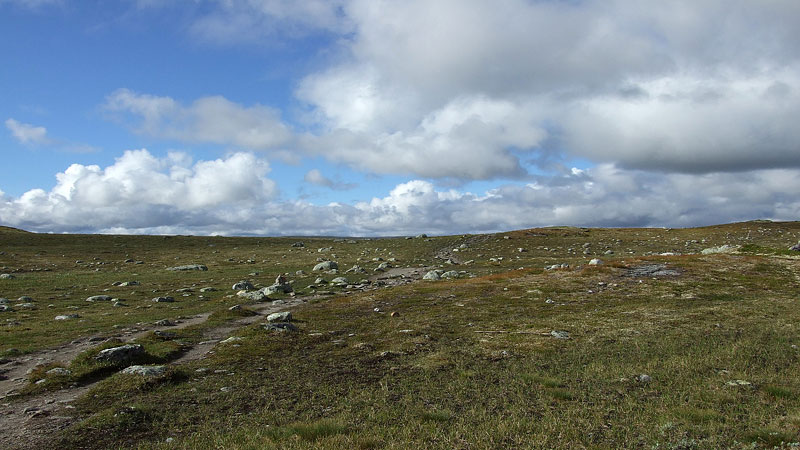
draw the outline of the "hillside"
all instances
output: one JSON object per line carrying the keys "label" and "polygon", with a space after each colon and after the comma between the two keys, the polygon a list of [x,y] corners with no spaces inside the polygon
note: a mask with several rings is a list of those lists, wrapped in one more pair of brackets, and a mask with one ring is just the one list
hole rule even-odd
{"label": "hillside", "polygon": [[[800,308],[800,253],[786,250],[800,239],[800,222],[777,223],[760,221],[687,229],[601,229],[554,227],[487,235],[369,239],[68,235],[45,235],[0,228],[0,296],[7,299],[0,314],[0,442],[2,448],[610,448],[787,448],[800,442]],[[103,350],[138,343],[140,352],[121,359],[98,359]],[[338,272],[312,270],[325,260],[338,262]],[[123,367],[142,364],[144,375],[123,373]],[[269,314],[289,311],[292,318],[268,321]],[[263,294],[283,273],[288,281]],[[201,270],[167,270],[192,265]]]}

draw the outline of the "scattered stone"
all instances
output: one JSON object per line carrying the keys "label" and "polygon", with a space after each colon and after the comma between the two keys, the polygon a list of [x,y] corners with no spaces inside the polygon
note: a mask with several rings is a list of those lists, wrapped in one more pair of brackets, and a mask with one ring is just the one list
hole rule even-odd
{"label": "scattered stone", "polygon": [[5,273],[4,274],[0,274],[0,279],[10,280],[16,278],[14,275]]}
{"label": "scattered stone", "polygon": [[726,244],[718,247],[711,247],[701,250],[701,254],[705,255],[714,254],[727,254],[734,253],[740,249],[740,245],[730,245]]}
{"label": "scattered stone", "polygon": [[552,330],[550,333],[551,336],[557,339],[568,339],[571,337],[570,336],[569,332],[565,331]]}
{"label": "scattered stone", "polygon": [[443,279],[459,278],[461,274],[457,271],[453,270],[442,273],[440,276]]}
{"label": "scattered stone", "polygon": [[738,386],[748,386],[752,385],[752,383],[744,380],[734,380],[726,382],[726,385],[731,386],[737,387]]}
{"label": "scattered stone", "polygon": [[365,269],[360,266],[356,265],[354,265],[349,269],[345,271],[346,274],[351,273],[366,274],[367,272]]}
{"label": "scattered stone", "polygon": [[321,277],[317,277],[319,278],[316,278],[314,284],[327,284],[328,282],[328,281]]}
{"label": "scattered stone", "polygon": [[645,374],[641,374],[637,376],[636,377],[636,381],[640,383],[645,384],[649,383],[653,380],[652,379],[649,375]]}
{"label": "scattered stone", "polygon": [[325,271],[329,270],[338,269],[338,264],[334,261],[324,261],[314,266],[313,271]]}
{"label": "scattered stone", "polygon": [[116,301],[111,305],[114,307],[124,307],[128,306],[128,305],[120,301]]}
{"label": "scattered stone", "polygon": [[237,291],[244,290],[251,290],[255,289],[254,285],[250,282],[245,280],[235,283],[232,287],[232,289]]}
{"label": "scattered stone", "polygon": [[295,248],[301,248],[305,247],[305,244],[302,242],[296,242],[291,245],[291,246]]}
{"label": "scattered stone", "polygon": [[69,314],[67,315],[59,315],[55,316],[54,320],[60,321],[61,320],[68,320],[77,319],[81,317],[80,315],[76,314]]}
{"label": "scattered stone", "polygon": [[213,287],[204,287],[199,290],[202,293],[212,292],[217,291],[217,289]]}
{"label": "scattered stone", "polygon": [[37,309],[36,305],[32,303],[19,303],[21,304],[16,304],[15,306],[22,309],[31,310]]}
{"label": "scattered stone", "polygon": [[13,312],[14,310],[12,307],[5,304],[0,304],[0,312]]}
{"label": "scattered stone", "polygon": [[415,237],[418,239],[423,239],[428,238],[427,234],[421,233],[423,234],[419,234]]}
{"label": "scattered stone", "polygon": [[799,242],[793,246],[789,247],[789,249],[787,250],[794,251],[800,251],[800,242]]}
{"label": "scattered stone", "polygon": [[676,270],[667,268],[666,264],[649,264],[628,269],[625,275],[630,277],[663,276],[676,276],[681,274]]}
{"label": "scattered stone", "polygon": [[423,276],[423,280],[437,281],[441,279],[441,274],[444,272],[440,270],[432,270],[428,272]]}
{"label": "scattered stone", "polygon": [[236,311],[241,310],[243,309],[241,305],[237,304],[238,305],[234,305],[228,308],[229,311]]}
{"label": "scattered stone", "polygon": [[254,291],[245,291],[244,290],[237,292],[236,296],[255,302],[260,302],[268,299],[268,297],[262,290]]}
{"label": "scattered stone", "polygon": [[290,323],[269,323],[261,325],[263,329],[268,331],[287,332],[294,332],[298,330],[297,327]]}
{"label": "scattered stone", "polygon": [[399,316],[399,313],[396,311],[394,311],[390,313],[390,315],[391,317],[395,317]]}
{"label": "scattered stone", "polygon": [[546,270],[550,270],[567,269],[570,267],[569,264],[565,263],[560,263],[562,264],[555,264],[550,266],[546,266],[545,269]]}
{"label": "scattered stone", "polygon": [[176,323],[173,322],[167,319],[163,319],[158,321],[157,321],[153,324],[156,326],[167,327],[176,326]]}
{"label": "scattered stone", "polygon": [[34,299],[32,297],[28,296],[22,296],[18,298],[17,301],[22,302],[29,303],[34,301]]}
{"label": "scattered stone", "polygon": [[206,271],[208,270],[207,266],[198,264],[191,264],[189,265],[184,265],[167,268],[166,270],[171,271]]}
{"label": "scattered stone", "polygon": [[167,297],[156,297],[152,299],[152,302],[161,303],[171,303],[175,301],[173,297],[169,296],[165,296]]}
{"label": "scattered stone", "polygon": [[141,284],[137,281],[127,281],[119,284],[120,287],[122,287],[137,286]]}
{"label": "scattered stone", "polygon": [[154,335],[166,340],[173,339],[177,337],[177,333],[176,333],[172,331],[168,331],[154,330]]}
{"label": "scattered stone", "polygon": [[349,281],[344,277],[337,277],[332,280],[331,279],[331,284],[339,286],[345,286],[349,284]]}
{"label": "scattered stone", "polygon": [[318,249],[318,253],[326,253],[332,251],[332,247],[323,247],[325,248],[320,248]]}
{"label": "scattered stone", "polygon": [[167,367],[163,365],[152,366],[135,365],[125,368],[122,372],[123,374],[127,374],[145,376],[160,376],[166,373]]}
{"label": "scattered stone", "polygon": [[87,303],[88,302],[111,301],[113,297],[108,295],[94,295],[96,296],[91,296],[86,299]]}
{"label": "scattered stone", "polygon": [[95,357],[96,360],[101,361],[109,362],[117,364],[124,364],[145,353],[144,347],[139,344],[127,344],[122,346],[105,349],[99,352]]}
{"label": "scattered stone", "polygon": [[603,261],[599,259],[595,258],[589,261],[589,265],[599,265],[603,264]]}
{"label": "scattered stone", "polygon": [[56,367],[47,371],[46,372],[47,375],[58,376],[67,376],[71,375],[71,371],[65,368],[60,367]]}
{"label": "scattered stone", "polygon": [[225,344],[232,343],[236,342],[243,341],[243,338],[238,336],[232,336],[228,338],[221,341],[220,340],[220,344]]}
{"label": "scattered stone", "polygon": [[280,322],[288,322],[292,321],[292,314],[288,310],[284,312],[279,312],[271,314],[267,316],[267,321],[271,323]]}

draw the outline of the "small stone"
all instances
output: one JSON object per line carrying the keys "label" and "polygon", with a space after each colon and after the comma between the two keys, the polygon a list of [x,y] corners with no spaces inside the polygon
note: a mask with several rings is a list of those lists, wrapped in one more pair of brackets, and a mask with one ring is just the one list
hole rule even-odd
{"label": "small stone", "polygon": [[45,372],[47,375],[60,376],[67,376],[71,375],[71,371],[65,368],[60,367],[56,367]]}
{"label": "small stone", "polygon": [[599,265],[603,264],[602,260],[595,258],[593,259],[591,259],[588,264],[591,265]]}
{"label": "small stone", "polygon": [[127,344],[122,346],[105,349],[99,352],[95,357],[96,360],[114,363],[125,363],[145,353],[144,347],[139,344]]}
{"label": "small stone", "polygon": [[152,299],[152,302],[161,303],[171,303],[175,301],[173,297],[169,296],[165,296],[167,297],[156,297]]}
{"label": "small stone", "polygon": [[113,297],[108,295],[94,295],[96,296],[91,296],[86,299],[87,303],[88,302],[111,301]]}
{"label": "small stone", "polygon": [[645,374],[641,374],[637,376],[636,377],[636,381],[643,384],[646,384],[652,381],[652,379],[649,375]]}
{"label": "small stone", "polygon": [[238,304],[237,304],[228,308],[229,311],[237,311],[242,310],[242,306]]}
{"label": "small stone", "polygon": [[288,310],[284,312],[279,312],[271,314],[267,316],[267,321],[271,323],[278,322],[288,322],[292,321],[292,314]]}
{"label": "small stone", "polygon": [[243,338],[238,336],[232,336],[228,338],[221,341],[220,340],[220,344],[234,343],[235,342],[243,341]]}
{"label": "small stone", "polygon": [[173,322],[167,319],[163,319],[158,321],[157,320],[154,324],[155,326],[168,327],[175,326],[177,325]]}
{"label": "small stone", "polygon": [[297,327],[290,323],[269,323],[261,325],[263,329],[268,331],[287,332],[293,332],[297,331]]}
{"label": "small stone", "polygon": [[9,280],[17,278],[14,275],[5,273],[4,274],[0,274],[0,279]]}
{"label": "small stone", "polygon": [[189,265],[184,265],[167,268],[166,270],[171,271],[206,271],[208,270],[207,266],[198,264],[191,264]]}
{"label": "small stone", "polygon": [[232,289],[237,291],[244,290],[251,290],[255,289],[255,288],[251,282],[245,280],[235,283],[232,287]]}
{"label": "small stone", "polygon": [[570,336],[569,332],[565,331],[552,330],[550,333],[551,336],[557,339],[568,339],[571,337]]}
{"label": "small stone", "polygon": [[313,271],[327,271],[329,270],[338,269],[338,264],[334,261],[324,261],[314,266]]}
{"label": "small stone", "polygon": [[390,316],[393,317],[398,317],[399,315],[400,314],[396,311],[394,311],[390,313]]}
{"label": "small stone", "polygon": [[80,315],[76,314],[69,314],[67,315],[61,315],[55,316],[54,320],[60,321],[61,320],[66,320],[77,319],[81,317]]}
{"label": "small stone", "polygon": [[143,376],[160,376],[166,373],[167,367],[163,365],[151,366],[138,365],[134,365],[126,368],[121,372],[124,374],[129,374]]}
{"label": "small stone", "polygon": [[217,289],[213,287],[204,287],[200,289],[200,292],[203,293],[212,292],[217,291]]}

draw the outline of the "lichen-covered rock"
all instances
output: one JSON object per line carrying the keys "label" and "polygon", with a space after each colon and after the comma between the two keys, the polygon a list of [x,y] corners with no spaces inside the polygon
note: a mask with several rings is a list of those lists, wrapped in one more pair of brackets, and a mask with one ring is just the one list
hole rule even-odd
{"label": "lichen-covered rock", "polygon": [[267,316],[267,321],[271,323],[280,322],[288,322],[292,321],[292,314],[288,310],[284,312],[279,312],[271,314]]}
{"label": "lichen-covered rock", "polygon": [[329,270],[338,269],[338,264],[334,261],[324,261],[314,266],[313,271],[325,271]]}
{"label": "lichen-covered rock", "polygon": [[136,358],[145,354],[145,350],[143,346],[139,344],[126,344],[126,345],[105,349],[99,352],[95,357],[95,360],[117,364],[124,364],[130,362]]}
{"label": "lichen-covered rock", "polygon": [[124,374],[128,374],[144,376],[160,376],[166,373],[167,367],[163,365],[151,366],[138,365],[134,365],[126,368],[121,372]]}
{"label": "lichen-covered rock", "polygon": [[94,295],[96,296],[91,296],[86,299],[87,302],[112,301],[112,296],[106,295]]}

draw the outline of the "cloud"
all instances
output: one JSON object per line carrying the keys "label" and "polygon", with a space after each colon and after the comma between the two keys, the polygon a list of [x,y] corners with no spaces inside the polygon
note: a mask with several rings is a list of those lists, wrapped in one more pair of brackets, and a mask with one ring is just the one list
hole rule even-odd
{"label": "cloud", "polygon": [[53,142],[47,135],[47,131],[45,127],[22,123],[12,118],[10,118],[5,121],[6,128],[10,130],[15,139],[22,144],[27,145],[47,145]]}
{"label": "cloud", "polygon": [[281,120],[279,111],[260,105],[245,107],[218,96],[201,97],[186,107],[171,98],[136,93],[127,89],[119,89],[108,95],[104,107],[107,111],[124,115],[122,119],[132,119],[139,122],[135,127],[137,132],[156,137],[192,143],[210,143],[234,146],[247,149],[258,150],[278,149],[289,141],[292,132]]}
{"label": "cloud", "polygon": [[333,190],[350,190],[358,186],[354,183],[343,183],[334,181],[326,177],[317,169],[312,169],[305,174],[304,181],[315,185],[329,188]]}
{"label": "cloud", "polygon": [[64,0],[0,0],[0,7],[4,4],[9,4],[20,7],[33,10],[46,6],[53,5],[62,5],[64,2]]}
{"label": "cloud", "polygon": [[479,194],[455,189],[439,190],[430,181],[414,180],[399,184],[385,196],[348,204],[338,202],[320,206],[301,201],[282,201],[277,197],[278,187],[267,177],[270,164],[250,153],[233,153],[220,160],[193,162],[187,154],[173,153],[159,159],[145,150],[128,151],[107,168],[74,164],[57,175],[57,185],[49,191],[33,189],[16,198],[0,194],[0,222],[34,231],[251,235],[404,235],[424,232],[440,234],[486,232],[565,224],[580,226],[694,226],[754,219],[795,220],[800,214],[800,169],[766,169],[740,173],[674,174],[625,169],[607,163],[585,170],[574,169],[565,175],[540,176],[528,184],[508,184]]}

